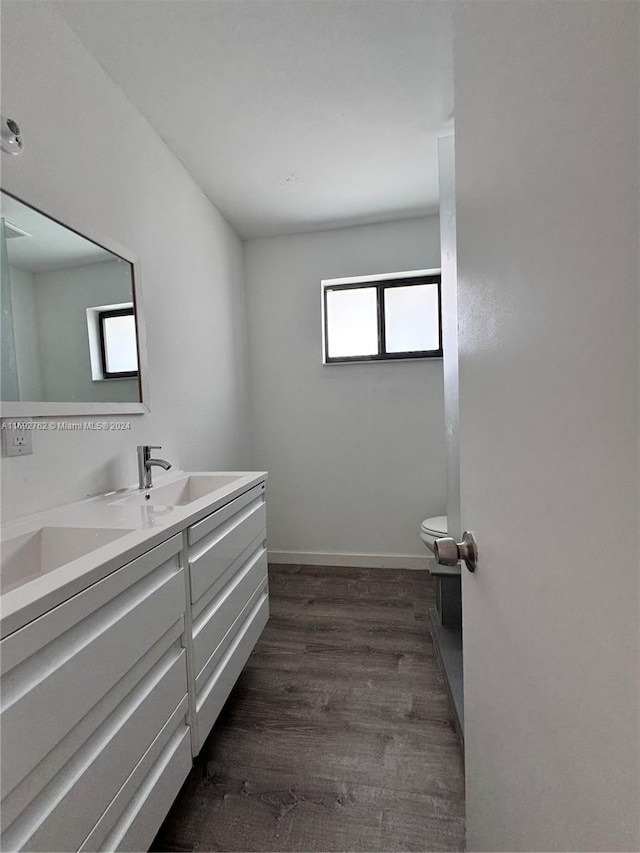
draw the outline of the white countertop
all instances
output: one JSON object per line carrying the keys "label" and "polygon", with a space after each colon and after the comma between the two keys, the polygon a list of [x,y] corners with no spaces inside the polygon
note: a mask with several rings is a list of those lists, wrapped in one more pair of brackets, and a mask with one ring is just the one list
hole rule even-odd
{"label": "white countertop", "polygon": [[[175,471],[168,475],[158,476],[153,489],[143,491],[133,487],[82,500],[16,520],[0,528],[0,550],[4,541],[46,528],[87,528],[122,529],[128,532],[82,556],[10,589],[0,596],[0,637],[6,636],[109,574],[266,479],[266,472],[193,472]],[[189,476],[206,476],[213,474],[237,477],[234,481],[184,506],[162,506],[149,503],[145,496],[153,494],[153,490]]]}

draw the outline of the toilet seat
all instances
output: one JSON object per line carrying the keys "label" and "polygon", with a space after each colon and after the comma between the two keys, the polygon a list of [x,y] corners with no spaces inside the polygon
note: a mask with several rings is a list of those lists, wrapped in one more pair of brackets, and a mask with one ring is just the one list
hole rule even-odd
{"label": "toilet seat", "polygon": [[421,524],[421,533],[429,535],[435,538],[444,537],[447,535],[447,516],[439,516],[425,519]]}
{"label": "toilet seat", "polygon": [[448,525],[446,516],[438,516],[425,519],[421,524],[420,533],[420,537],[427,547],[430,552],[434,553],[434,545],[436,540],[447,536]]}

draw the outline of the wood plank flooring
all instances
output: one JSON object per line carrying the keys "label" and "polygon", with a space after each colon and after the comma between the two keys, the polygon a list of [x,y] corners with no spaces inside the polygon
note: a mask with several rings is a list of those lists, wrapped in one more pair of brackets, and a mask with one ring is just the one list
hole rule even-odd
{"label": "wood plank flooring", "polygon": [[431,636],[428,608],[434,604],[435,584],[427,572],[273,565],[269,567],[271,618],[154,843],[153,851],[313,851],[355,853],[362,851],[460,851],[464,849],[464,783],[462,754]]}

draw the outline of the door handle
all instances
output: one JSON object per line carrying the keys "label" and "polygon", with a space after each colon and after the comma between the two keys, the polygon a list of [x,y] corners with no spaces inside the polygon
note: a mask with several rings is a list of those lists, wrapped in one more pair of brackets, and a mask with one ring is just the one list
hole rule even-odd
{"label": "door handle", "polygon": [[478,560],[478,551],[476,542],[472,532],[464,531],[462,542],[456,543],[454,539],[450,537],[438,538],[434,543],[434,554],[436,562],[441,565],[448,566],[454,566],[463,559],[469,572],[474,572],[476,568]]}

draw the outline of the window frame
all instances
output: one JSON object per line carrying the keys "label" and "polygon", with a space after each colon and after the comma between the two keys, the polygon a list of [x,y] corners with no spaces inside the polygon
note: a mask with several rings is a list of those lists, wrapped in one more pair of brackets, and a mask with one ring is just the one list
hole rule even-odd
{"label": "window frame", "polygon": [[[323,360],[323,364],[402,361],[417,359],[443,358],[442,331],[442,308],[441,271],[430,271],[425,273],[377,277],[367,277],[342,280],[327,280],[322,282]],[[423,350],[395,352],[386,352],[385,300],[384,292],[395,287],[418,285],[422,284],[436,284],[438,296],[438,326],[439,348],[435,350]],[[370,355],[346,356],[329,356],[329,339],[327,293],[331,291],[367,288],[376,289],[376,297],[378,344],[378,353]]]}
{"label": "window frame", "polygon": [[[97,315],[99,336],[100,356],[103,379],[137,378],[139,374],[139,370],[133,371],[108,371],[105,344],[104,320],[112,317],[127,316],[132,316],[135,324],[135,306],[124,308],[99,311]],[[139,354],[137,348],[137,325],[136,327],[136,351],[138,355],[138,364],[139,362]]]}

